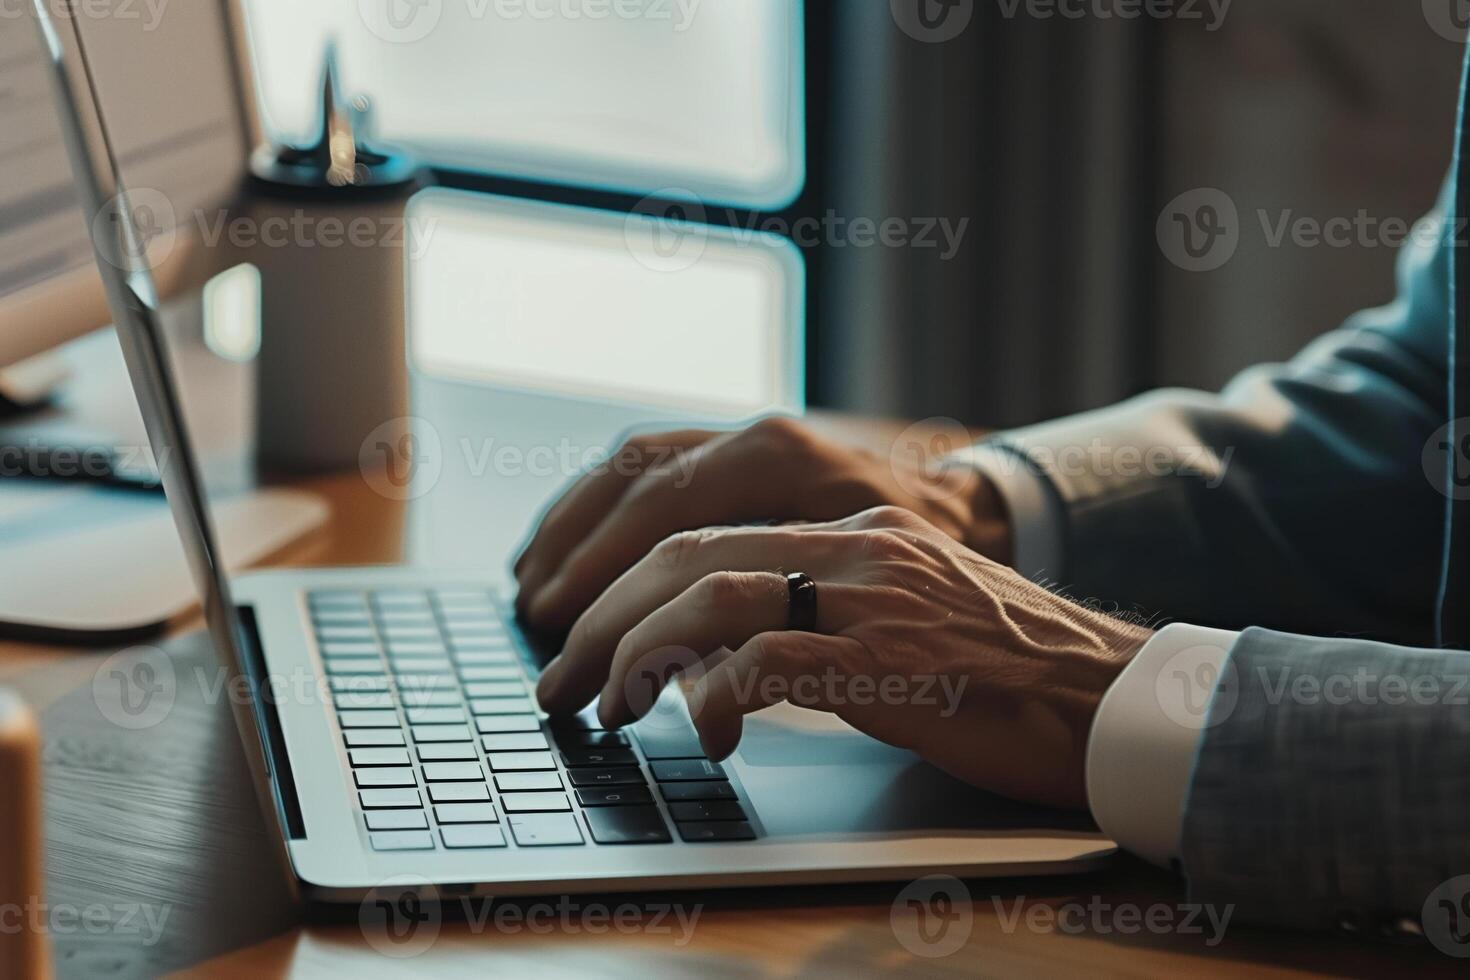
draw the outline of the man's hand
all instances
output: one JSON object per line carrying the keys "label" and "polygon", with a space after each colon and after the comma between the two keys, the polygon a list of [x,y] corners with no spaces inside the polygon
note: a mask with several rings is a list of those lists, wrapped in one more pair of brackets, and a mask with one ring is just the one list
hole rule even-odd
{"label": "man's hand", "polygon": [[583,477],[552,507],[514,569],[519,584],[518,611],[533,627],[562,632],[620,575],[662,540],[679,531],[743,523],[836,520],[876,506],[893,505],[912,511],[953,538],[998,561],[1009,562],[1011,547],[1008,519],[996,490],[972,467],[962,462],[941,468],[941,461],[916,453],[896,452],[887,457],[829,442],[789,418],[772,418],[739,432],[683,431],[631,439],[607,465]]}
{"label": "man's hand", "polygon": [[[908,749],[969,783],[1015,798],[1053,805],[1085,807],[1084,758],[1091,722],[1104,691],[1151,634],[1145,629],[1075,605],[972,551],[908,511],[884,506],[834,523],[783,527],[714,529],[678,534],[664,541],[611,586],[576,622],[563,653],[546,668],[536,693],[549,714],[575,712],[600,695],[598,714],[608,728],[630,723],[650,709],[663,682],[673,672],[699,678],[687,695],[704,750],[717,761],[735,751],[745,715],[780,701],[833,712],[850,725],[885,742]],[[803,571],[819,583],[816,632],[787,632],[789,601],[786,582],[779,572]]]}

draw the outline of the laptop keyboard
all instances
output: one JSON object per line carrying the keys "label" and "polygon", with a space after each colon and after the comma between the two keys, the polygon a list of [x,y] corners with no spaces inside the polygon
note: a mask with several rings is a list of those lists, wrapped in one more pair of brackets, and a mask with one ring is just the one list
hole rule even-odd
{"label": "laptop keyboard", "polygon": [[601,730],[591,714],[555,720],[541,718],[530,695],[534,664],[506,626],[489,591],[457,590],[313,591],[307,598],[314,634],[334,700],[343,746],[360,806],[359,817],[373,849],[381,851],[599,845],[653,845],[673,842],[673,832],[688,843],[742,841],[756,838],[745,803],[722,767],[703,757],[693,727],[661,717],[658,726],[633,732]]}

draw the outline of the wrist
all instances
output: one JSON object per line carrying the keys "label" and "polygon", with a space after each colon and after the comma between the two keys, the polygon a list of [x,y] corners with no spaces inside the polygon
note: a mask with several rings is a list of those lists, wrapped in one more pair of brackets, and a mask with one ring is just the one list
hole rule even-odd
{"label": "wrist", "polygon": [[975,468],[974,477],[961,502],[965,510],[963,543],[971,550],[1001,564],[1014,567],[1015,561],[1015,544],[1011,516],[1004,497],[985,474]]}

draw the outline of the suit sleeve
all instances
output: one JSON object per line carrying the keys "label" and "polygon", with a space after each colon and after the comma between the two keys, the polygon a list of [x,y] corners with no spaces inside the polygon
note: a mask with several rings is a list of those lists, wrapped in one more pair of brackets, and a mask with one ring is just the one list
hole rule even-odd
{"label": "suit sleeve", "polygon": [[1458,944],[1456,955],[1470,955],[1470,922],[1462,918],[1470,900],[1470,836],[1463,810],[1470,788],[1470,653],[1400,647],[1360,640],[1307,638],[1252,628],[1235,641],[1216,687],[1185,804],[1181,851],[1193,901],[1235,908],[1241,921],[1392,937],[1426,934],[1433,942]]}
{"label": "suit sleeve", "polygon": [[1445,499],[1424,472],[1424,446],[1448,418],[1449,296],[1451,229],[1438,213],[1422,221],[1400,254],[1398,298],[1386,307],[1362,312],[1285,364],[1248,369],[1218,394],[1179,390],[1155,392],[1111,408],[1004,433],[995,442],[1023,455],[1052,482],[1065,514],[1060,577],[1077,593],[1116,601],[1150,614],[1235,629],[1254,624],[1307,633],[1355,632],[1407,643],[1432,643],[1433,607],[1441,558]]}

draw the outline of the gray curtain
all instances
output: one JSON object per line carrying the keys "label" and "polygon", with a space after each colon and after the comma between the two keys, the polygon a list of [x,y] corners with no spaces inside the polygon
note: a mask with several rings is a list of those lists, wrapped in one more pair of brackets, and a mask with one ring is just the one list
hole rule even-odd
{"label": "gray curtain", "polygon": [[837,213],[850,217],[970,220],[958,254],[946,262],[934,248],[833,248],[817,267],[823,296],[816,384],[825,401],[838,407],[905,417],[952,416],[977,425],[1011,426],[1105,404],[1132,393],[1146,380],[1148,270],[1136,259],[1153,239],[1152,222],[1143,220],[1152,172],[1150,69],[1155,26],[1142,22],[1079,22],[1002,16],[1000,4],[976,2],[973,21],[959,37],[944,43],[921,43],[899,29],[885,1],[835,2],[826,174],[828,196]]}

